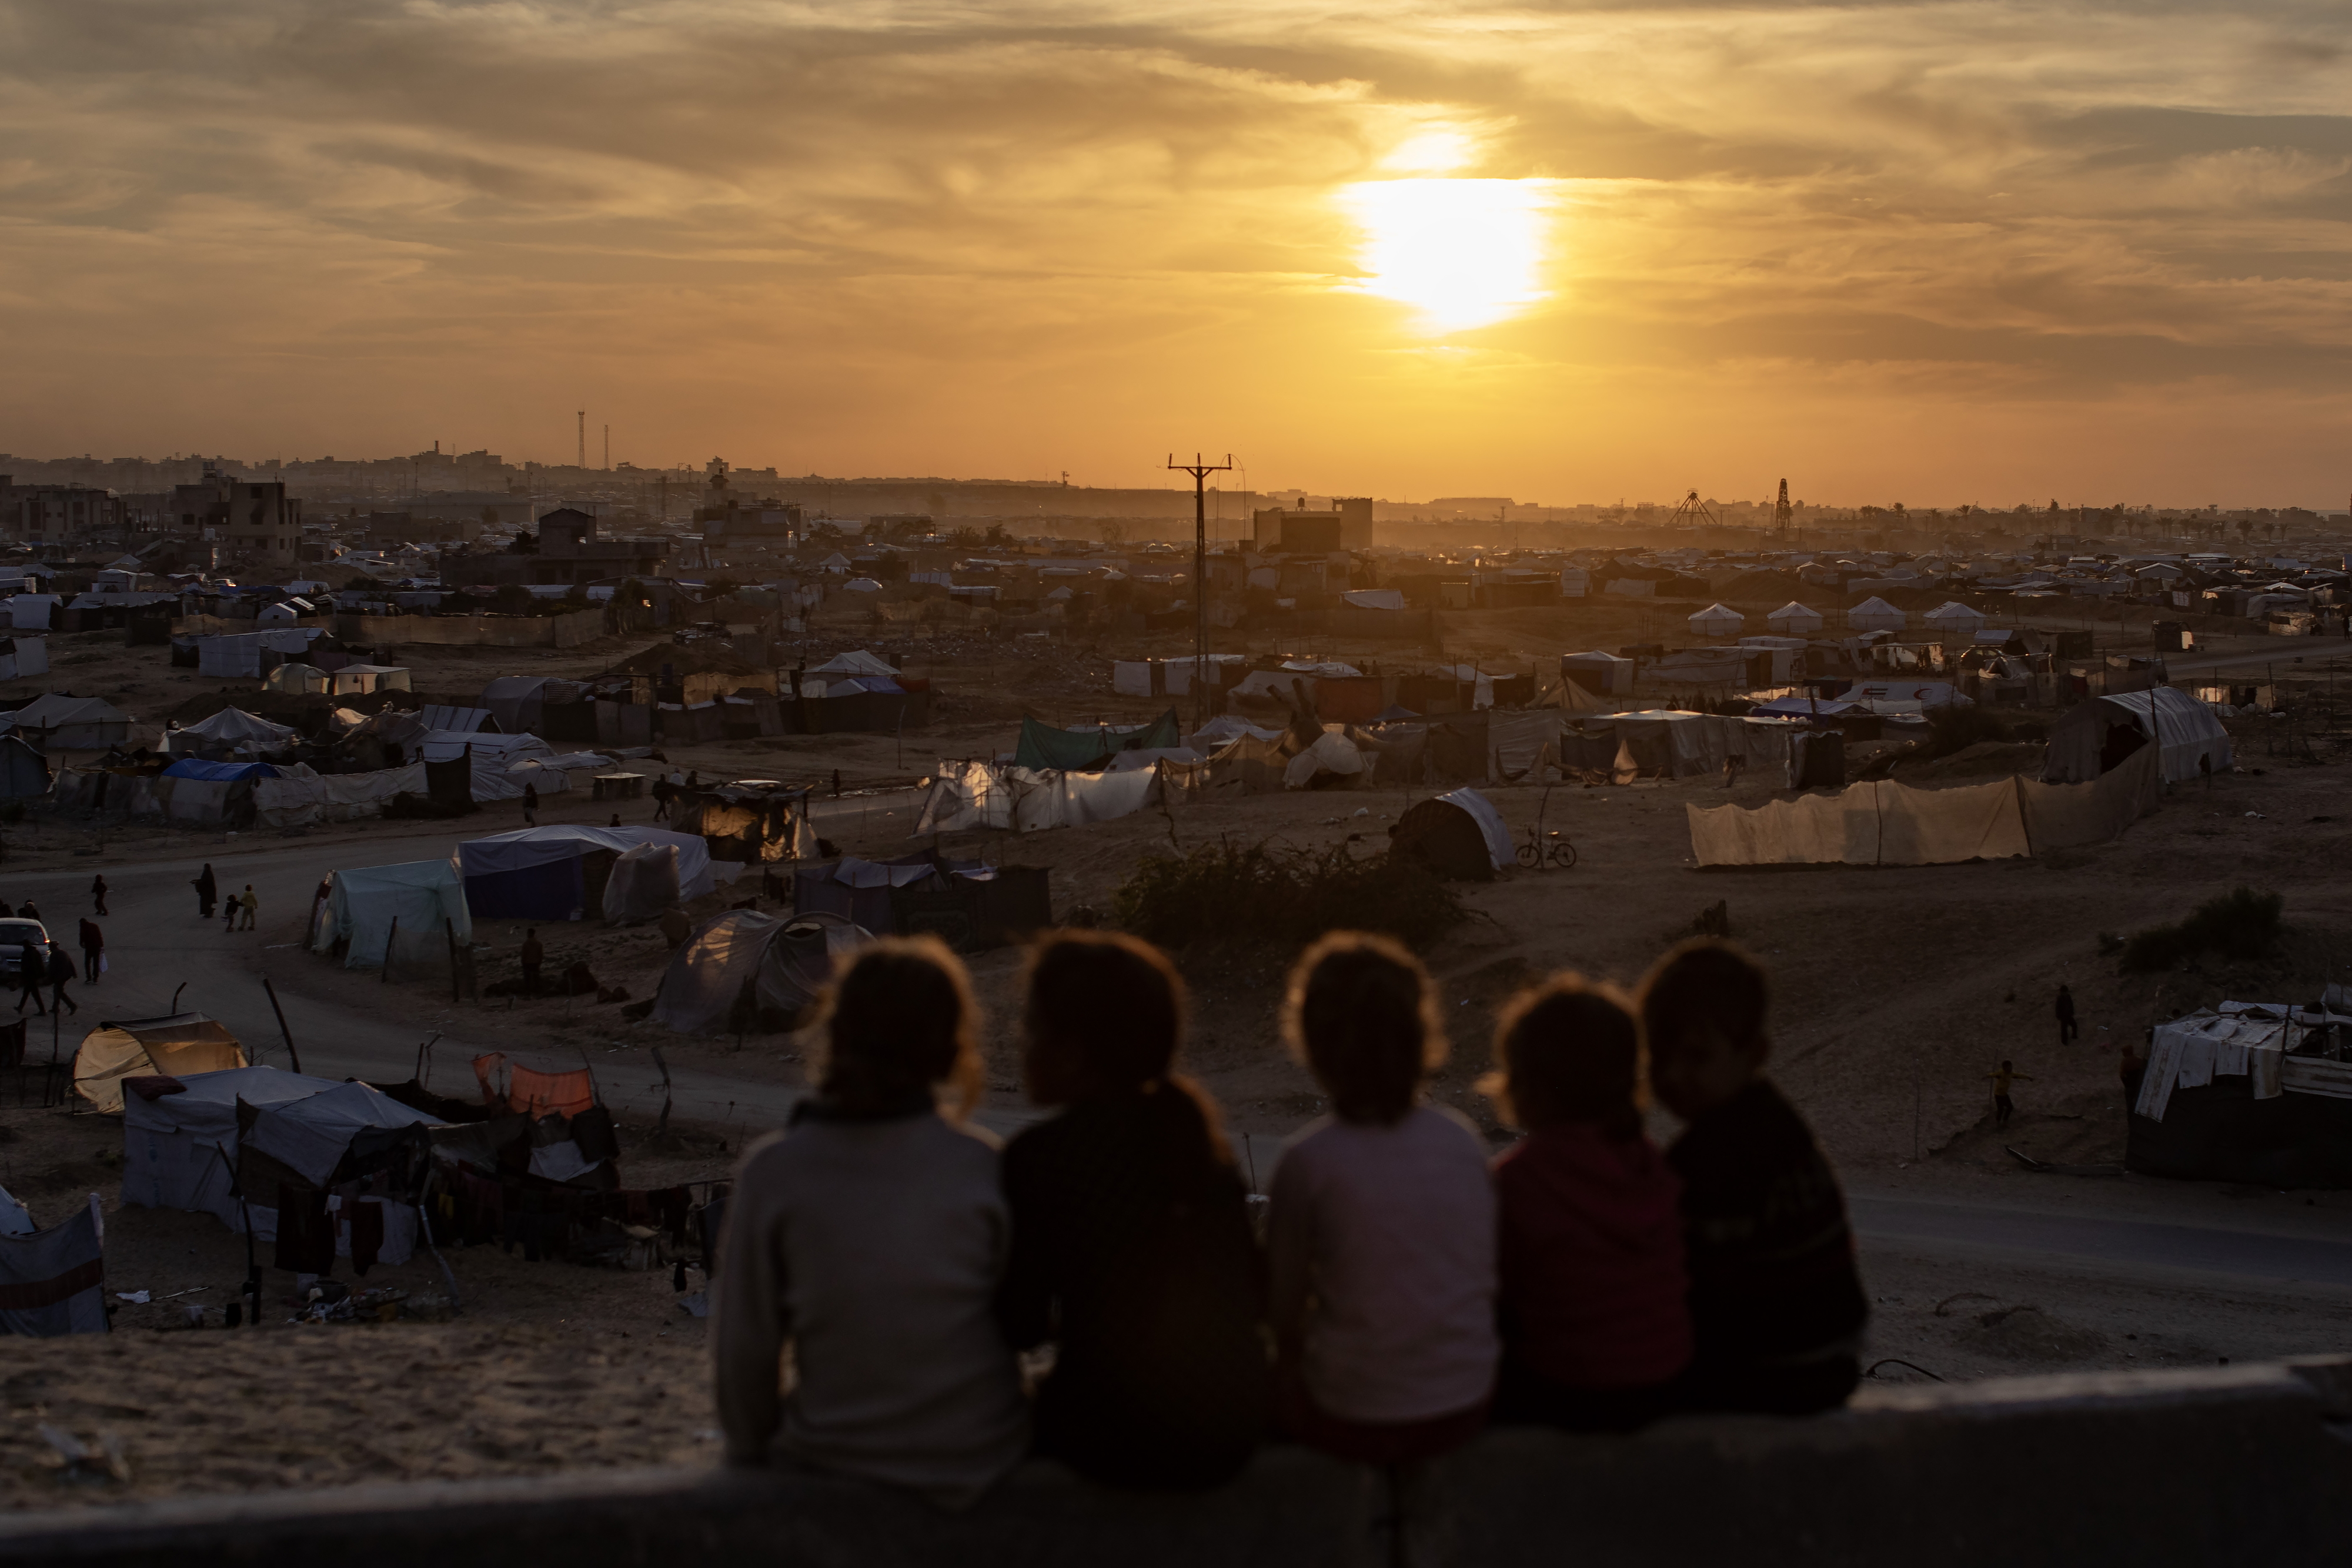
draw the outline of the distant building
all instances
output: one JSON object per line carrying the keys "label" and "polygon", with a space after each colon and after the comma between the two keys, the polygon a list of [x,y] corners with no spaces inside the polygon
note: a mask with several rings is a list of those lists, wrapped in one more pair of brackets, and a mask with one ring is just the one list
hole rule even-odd
{"label": "distant building", "polygon": [[0,530],[38,549],[68,547],[102,538],[121,538],[126,526],[122,500],[110,490],[71,485],[16,486],[10,478],[0,475]]}
{"label": "distant building", "polygon": [[530,548],[491,552],[450,553],[442,558],[441,578],[446,585],[572,585],[634,577],[658,577],[671,549],[671,541],[663,538],[599,538],[599,519],[585,512],[564,507],[539,518],[536,538],[517,540]]}
{"label": "distant building", "polygon": [[1269,508],[1253,512],[1255,549],[1263,553],[1324,553],[1344,550],[1368,550],[1372,547],[1373,505],[1371,497],[1337,497],[1330,510]]}
{"label": "distant building", "polygon": [[174,486],[172,510],[177,531],[217,542],[227,558],[269,568],[296,564],[301,541],[301,500],[289,497],[283,480],[257,481],[226,476],[207,465],[207,472],[197,483]]}

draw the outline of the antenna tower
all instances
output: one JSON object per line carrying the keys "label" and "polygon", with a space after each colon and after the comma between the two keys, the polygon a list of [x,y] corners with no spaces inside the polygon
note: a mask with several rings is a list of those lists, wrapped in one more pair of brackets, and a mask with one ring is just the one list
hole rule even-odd
{"label": "antenna tower", "polygon": [[610,427],[608,423],[603,425],[603,468],[608,472],[611,468],[610,444]]}
{"label": "antenna tower", "polygon": [[1793,521],[1787,480],[1783,477],[1780,482],[1778,497],[1774,513],[1774,533],[1777,540],[1784,542],[1792,531]]}
{"label": "antenna tower", "polygon": [[1693,488],[1677,507],[1669,519],[1669,526],[1717,526],[1720,520],[1700,499],[1697,492]]}
{"label": "antenna tower", "polygon": [[578,442],[577,466],[585,469],[584,426],[584,411],[578,411],[576,415]]}

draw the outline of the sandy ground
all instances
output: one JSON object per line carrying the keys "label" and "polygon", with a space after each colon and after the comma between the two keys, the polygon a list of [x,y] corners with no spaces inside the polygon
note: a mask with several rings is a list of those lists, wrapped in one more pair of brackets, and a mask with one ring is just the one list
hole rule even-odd
{"label": "sandy ground", "polygon": [[[1573,872],[1509,873],[1462,889],[1474,917],[1427,955],[1445,991],[1455,1051],[1435,1092],[1492,1126],[1470,1084],[1485,1065],[1493,1009],[1520,983],[1562,966],[1631,982],[1717,900],[1776,973],[1776,1071],[1857,1190],[2352,1239],[2352,1194],[2284,1194],[2111,1176],[2034,1176],[2004,1151],[2111,1172],[2123,1145],[2115,1048],[2164,1012],[2218,999],[2309,997],[2352,955],[2352,806],[2343,785],[2352,743],[2329,719],[2302,725],[2308,755],[2281,754],[2269,720],[2239,723],[2242,771],[2172,797],[2116,844],[2031,861],[1940,867],[1701,873],[1690,864],[1685,806],[1765,800],[1765,785],[1697,779],[1609,790],[1498,787],[1489,792],[1516,832],[1542,821],[1572,835],[1582,856]],[[207,1291],[121,1314],[107,1341],[0,1343],[0,1481],[16,1508],[84,1499],[697,1458],[710,1452],[698,1323],[677,1309],[668,1277],[525,1263],[483,1248],[451,1254],[467,1309],[456,1322],[185,1332],[172,1326],[184,1300],[221,1301],[243,1275],[242,1244],[207,1218],[113,1210],[116,1124],[26,1109],[0,1111],[0,1178],[45,1213],[99,1190],[110,1204],[110,1290]],[[337,969],[295,952],[304,890],[327,868],[410,859],[450,839],[450,824],[368,824],[292,834],[120,831],[37,820],[0,831],[0,894],[37,891],[54,921],[90,874],[206,856],[230,883],[245,856],[286,857],[248,948],[159,925],[146,941],[184,946],[199,981],[268,972],[314,1017],[407,1020],[467,1046],[592,1055],[602,1071],[646,1070],[657,1042],[674,1066],[782,1090],[800,1082],[805,1042],[785,1034],[687,1041],[607,1007],[551,999],[451,1004],[445,988]],[[1877,1312],[1872,1350],[1950,1378],[2036,1370],[2182,1364],[2352,1346],[2348,1293],[1874,1246],[1864,1258]],[[792,737],[672,753],[708,777],[786,777],[877,787],[1007,747],[1024,707],[1050,718],[1144,716],[1160,706],[1108,695],[1109,653],[1049,640],[1013,649],[898,638],[943,693],[935,724],[918,737]],[[1052,867],[1055,909],[1105,905],[1140,858],[1227,839],[1324,848],[1358,832],[1374,848],[1415,794],[1380,789],[1260,798],[1036,835],[950,835],[948,853]],[[1311,1081],[1277,1049],[1273,1013],[1286,953],[1181,952],[1197,1008],[1189,1060],[1242,1133],[1276,1139],[1323,1109]],[[2126,977],[2099,939],[2166,920],[2240,883],[2284,892],[2293,936],[2273,960]],[[1519,659],[1659,635],[1694,606],[1508,611],[1447,618],[1447,655]],[[154,651],[99,635],[53,640],[57,687],[103,692],[148,719],[189,694]],[[651,994],[666,949],[650,930],[543,929],[551,972],[577,956],[635,998]],[[989,1046],[992,1117],[1018,1116],[1016,951],[973,957]],[[136,1459],[131,1488],[66,1490],[40,1463],[39,1420],[121,1437]],[[494,673],[589,674],[642,643],[537,659],[419,653],[420,686],[459,693]],[[880,856],[914,847],[904,795],[851,796],[825,815],[824,832],[851,852]],[[709,1126],[697,1148],[624,1151],[632,1186],[719,1174],[758,1119]],[[2025,1072],[2017,1120],[1996,1135],[1984,1075],[2005,1056]],[[485,924],[480,979],[510,976],[520,929]],[[2062,1049],[2049,1009],[2061,979],[2075,989],[2084,1039]],[[1979,768],[2032,765],[2028,746],[1919,777],[1964,783]],[[467,837],[521,825],[511,803],[458,824]],[[2316,658],[2337,646],[2244,639],[2253,651]],[[542,820],[604,821],[606,809],[552,801]],[[441,1289],[424,1259],[391,1280],[418,1292]],[[1325,646],[1316,651],[1413,663],[1414,650]],[[360,1360],[316,1343],[341,1334],[383,1352]],[[2313,706],[2333,708],[2328,674],[2313,664]]]}

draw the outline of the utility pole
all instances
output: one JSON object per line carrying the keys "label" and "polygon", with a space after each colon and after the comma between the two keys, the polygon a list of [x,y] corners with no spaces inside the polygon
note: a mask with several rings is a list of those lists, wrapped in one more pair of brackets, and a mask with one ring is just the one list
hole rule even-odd
{"label": "utility pole", "polygon": [[605,471],[611,470],[610,442],[610,423],[604,423],[602,428],[603,432],[603,466]]}
{"label": "utility pole", "polygon": [[1196,493],[1196,549],[1192,591],[1195,614],[1195,665],[1192,678],[1195,700],[1196,729],[1206,723],[1207,590],[1205,565],[1206,543],[1205,475],[1213,472],[1231,471],[1234,465],[1230,453],[1221,465],[1207,465],[1197,451],[1194,461],[1187,465],[1176,464],[1171,453],[1167,465],[1169,470],[1188,472],[1194,477]]}
{"label": "utility pole", "polygon": [[586,467],[585,461],[584,434],[584,411],[578,411],[576,415],[578,445],[577,459],[577,466],[583,469]]}

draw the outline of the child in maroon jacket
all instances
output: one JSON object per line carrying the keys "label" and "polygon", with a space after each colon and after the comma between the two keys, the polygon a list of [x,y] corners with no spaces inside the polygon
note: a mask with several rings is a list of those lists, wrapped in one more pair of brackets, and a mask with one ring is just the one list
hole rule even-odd
{"label": "child in maroon jacket", "polygon": [[1671,1387],[1693,1357],[1677,1179],[1643,1128],[1643,1070],[1639,1032],[1627,1001],[1614,989],[1564,973],[1513,999],[1497,1028],[1496,1070],[1480,1086],[1528,1135],[1493,1162],[1499,1206],[1500,1312],[1505,1352],[1496,1418],[1591,1430],[1632,1430],[1667,1412]]}

